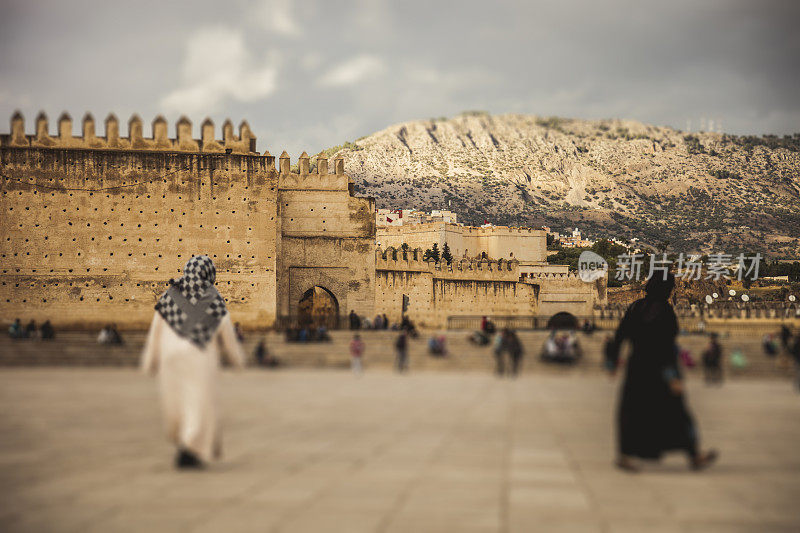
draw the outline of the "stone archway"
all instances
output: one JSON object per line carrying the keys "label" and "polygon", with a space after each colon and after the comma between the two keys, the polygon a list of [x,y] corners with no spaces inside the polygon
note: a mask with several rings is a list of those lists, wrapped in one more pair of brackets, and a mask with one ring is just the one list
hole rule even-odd
{"label": "stone archway", "polygon": [[327,289],[321,286],[314,286],[306,291],[298,302],[298,315],[297,317],[299,326],[324,326],[329,329],[337,328],[339,319],[339,306],[338,301],[334,295]]}

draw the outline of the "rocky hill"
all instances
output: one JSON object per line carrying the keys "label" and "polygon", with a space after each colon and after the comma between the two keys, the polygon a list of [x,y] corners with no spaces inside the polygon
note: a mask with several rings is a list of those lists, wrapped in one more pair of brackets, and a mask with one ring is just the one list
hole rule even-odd
{"label": "rocky hill", "polygon": [[742,137],[716,133],[691,133],[624,120],[593,121],[518,115],[491,115],[481,112],[468,112],[455,117],[400,123],[351,143],[325,150],[327,154],[344,156],[346,172],[354,178],[358,193],[376,197],[378,207],[433,209],[451,207],[465,223],[481,224],[486,219],[499,224],[539,226],[545,224],[561,231],[577,225],[589,236],[637,237],[656,248],[668,243],[669,250],[730,253],[762,251],[774,256],[796,256],[800,249],[800,133],[790,137]]}

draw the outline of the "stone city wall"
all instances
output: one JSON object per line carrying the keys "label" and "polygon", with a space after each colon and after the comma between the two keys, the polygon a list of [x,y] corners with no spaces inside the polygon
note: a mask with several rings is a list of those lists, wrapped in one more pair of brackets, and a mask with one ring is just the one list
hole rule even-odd
{"label": "stone city wall", "polygon": [[207,118],[201,125],[202,139],[192,139],[192,123],[185,117],[181,117],[176,124],[176,138],[168,138],[168,124],[163,116],[156,117],[151,124],[152,138],[145,138],[142,119],[136,113],[128,120],[128,137],[120,137],[119,121],[113,113],[108,115],[105,121],[105,137],[97,137],[95,121],[92,115],[88,113],[82,118],[82,137],[73,137],[72,117],[65,112],[59,117],[57,128],[58,136],[50,136],[47,116],[40,112],[35,121],[35,134],[29,135],[25,133],[24,117],[17,111],[11,118],[11,134],[0,135],[0,145],[16,147],[64,148],[114,149],[123,150],[158,150],[200,152],[224,152],[228,150],[235,153],[256,153],[256,139],[246,121],[242,121],[239,127],[239,135],[234,135],[233,123],[227,119],[222,128],[223,136],[222,140],[216,140],[214,122]]}
{"label": "stone city wall", "polygon": [[449,316],[484,314],[489,315],[526,315],[537,314],[537,286],[519,282],[519,266],[517,261],[466,260],[453,262],[448,266],[446,262],[422,261],[422,249],[404,252],[390,248],[386,250],[379,249],[375,255],[376,281],[375,298],[376,312],[386,314],[391,322],[400,321],[402,314],[402,295],[409,296],[408,316],[421,327],[445,327]]}
{"label": "stone city wall", "polygon": [[395,226],[385,226],[377,229],[376,239],[381,246],[400,248],[404,242],[412,248],[430,249],[436,242],[441,250],[446,242],[454,258],[477,257],[484,253],[490,258],[516,259],[522,262],[546,262],[546,231],[533,229],[501,226],[481,227],[473,227],[441,222]]}
{"label": "stone city wall", "polygon": [[278,289],[279,315],[289,317],[297,316],[299,301],[306,292],[316,286],[322,287],[335,297],[340,317],[352,310],[363,316],[370,316],[374,313],[375,277],[374,245],[375,241],[375,203],[373,198],[354,197],[352,181],[344,174],[344,163],[342,159],[334,160],[334,174],[328,172],[328,160],[321,155],[316,160],[316,173],[309,173],[309,158],[304,152],[298,160],[298,174],[291,174],[289,157],[284,153],[280,160],[278,209],[281,217],[281,238],[279,242]]}
{"label": "stone city wall", "polygon": [[545,271],[537,273],[528,273],[524,279],[525,282],[538,287],[539,301],[539,314],[547,316],[564,311],[569,312],[577,316],[591,316],[595,305],[607,303],[607,278],[603,278],[590,282],[584,282],[576,272],[552,272]]}
{"label": "stone city wall", "polygon": [[106,137],[96,137],[90,116],[83,120],[84,137],[72,137],[70,118],[64,114],[59,122],[59,135],[50,137],[44,115],[38,116],[35,136],[25,135],[23,118],[18,113],[11,120],[11,134],[0,136],[0,262],[0,320],[50,319],[58,326],[94,327],[112,321],[124,327],[145,327],[152,318],[155,299],[167,287],[166,280],[180,275],[183,265],[194,254],[208,254],[216,264],[218,289],[228,301],[232,317],[246,326],[270,324],[276,316],[276,260],[280,218],[277,212],[278,177],[272,156],[255,153],[255,139],[244,122],[236,138],[228,121],[223,129],[223,140],[215,141],[211,121],[204,122],[202,140],[191,139],[191,123],[185,119],[178,122],[176,139],[166,138],[166,121],[155,119],[152,138],[143,139],[139,117],[130,120],[128,138],[121,138],[113,115],[106,122]]}

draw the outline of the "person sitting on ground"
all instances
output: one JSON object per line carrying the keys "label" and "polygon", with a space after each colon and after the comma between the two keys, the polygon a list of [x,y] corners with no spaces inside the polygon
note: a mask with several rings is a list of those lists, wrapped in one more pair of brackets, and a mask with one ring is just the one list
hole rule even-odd
{"label": "person sitting on ground", "polygon": [[97,340],[97,344],[110,344],[111,334],[110,330],[112,325],[108,324],[103,327],[98,335]]}
{"label": "person sitting on ground", "polygon": [[43,340],[53,340],[55,337],[55,332],[50,320],[46,320],[44,324],[40,327],[40,338]]}
{"label": "person sitting on ground", "polygon": [[110,332],[109,330],[110,339],[109,344],[120,345],[124,344],[123,339],[118,329],[116,324],[112,323],[110,326]]}
{"label": "person sitting on ground", "polygon": [[434,356],[438,356],[442,357],[447,355],[446,346],[446,341],[445,336],[440,334],[433,336],[429,339],[428,344],[429,353]]}
{"label": "person sitting on ground", "polygon": [[35,320],[31,319],[27,325],[25,329],[25,337],[32,339],[37,338],[38,330],[36,325]]}
{"label": "person sitting on ground", "polygon": [[377,330],[383,329],[383,319],[381,315],[382,314],[377,314],[374,319],[373,322],[373,328]]}
{"label": "person sitting on ground", "polygon": [[471,343],[480,346],[484,346],[489,343],[489,339],[487,335],[479,330],[477,330],[468,335],[467,340]]}
{"label": "person sitting on ground", "polygon": [[322,342],[330,342],[331,340],[330,336],[326,327],[324,324],[320,324],[316,330],[316,340]]}
{"label": "person sitting on ground", "polygon": [[24,331],[19,318],[17,318],[12,324],[9,328],[8,331],[9,336],[13,339],[20,339],[24,337]]}

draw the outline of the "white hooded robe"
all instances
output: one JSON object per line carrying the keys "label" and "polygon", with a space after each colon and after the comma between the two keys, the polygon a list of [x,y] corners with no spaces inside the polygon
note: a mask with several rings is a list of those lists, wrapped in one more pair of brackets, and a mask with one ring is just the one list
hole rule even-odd
{"label": "white hooded robe", "polygon": [[236,336],[229,312],[223,317],[216,331],[205,347],[201,348],[173,330],[160,314],[155,312],[142,356],[142,370],[152,375],[159,374],[161,400],[168,438],[179,447],[195,454],[201,460],[205,462],[221,456],[221,437],[218,408],[217,385],[220,358],[224,356],[230,364],[237,368],[243,368],[245,361],[245,356]]}

